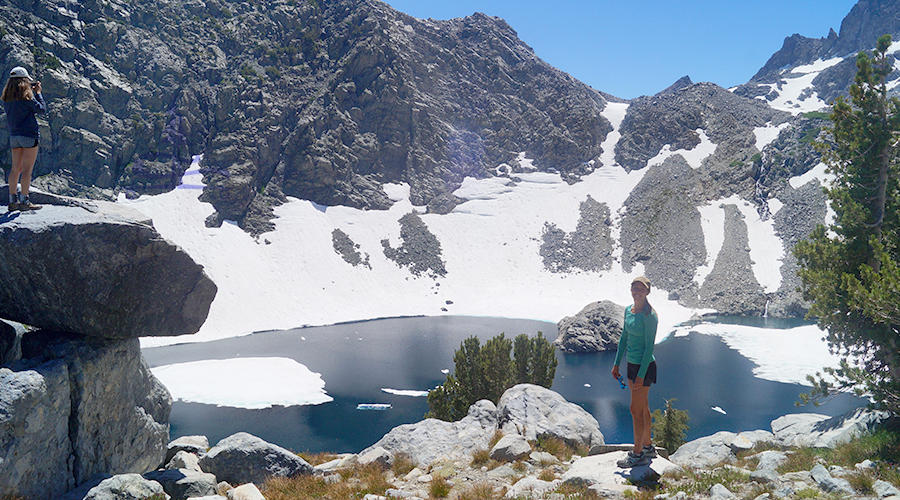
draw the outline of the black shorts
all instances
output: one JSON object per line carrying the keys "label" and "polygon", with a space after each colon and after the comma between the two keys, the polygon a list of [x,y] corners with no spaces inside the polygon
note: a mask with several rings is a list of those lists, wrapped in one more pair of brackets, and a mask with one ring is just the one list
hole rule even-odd
{"label": "black shorts", "polygon": [[[643,386],[649,386],[653,383],[657,383],[657,367],[655,359],[649,365],[643,381]],[[636,378],[640,368],[640,364],[627,363],[627,378],[633,382]]]}

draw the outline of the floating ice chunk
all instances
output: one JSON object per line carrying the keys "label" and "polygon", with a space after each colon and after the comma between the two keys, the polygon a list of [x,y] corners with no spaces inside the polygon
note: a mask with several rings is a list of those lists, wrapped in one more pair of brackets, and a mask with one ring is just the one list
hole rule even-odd
{"label": "floating ice chunk", "polygon": [[401,390],[386,388],[382,388],[381,390],[386,393],[396,395],[403,396],[420,397],[424,397],[428,395],[428,391],[408,390]]}
{"label": "floating ice chunk", "polygon": [[724,415],[727,414],[725,410],[718,406],[715,406],[711,407],[712,410],[720,413]]}
{"label": "floating ice chunk", "polygon": [[367,410],[382,411],[387,410],[391,408],[390,404],[363,403],[362,403],[357,405],[357,410]]}

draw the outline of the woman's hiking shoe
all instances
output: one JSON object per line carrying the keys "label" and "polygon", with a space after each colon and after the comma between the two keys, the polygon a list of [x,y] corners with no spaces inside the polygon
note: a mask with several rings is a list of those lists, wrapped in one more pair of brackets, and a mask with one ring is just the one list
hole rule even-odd
{"label": "woman's hiking shoe", "polygon": [[18,210],[19,210],[20,206],[18,202],[10,202],[8,205],[8,212],[12,212]]}
{"label": "woman's hiking shoe", "polygon": [[630,468],[643,465],[646,465],[650,463],[650,458],[646,456],[643,452],[639,454],[632,453],[634,452],[630,450],[625,458],[617,461],[617,466],[621,468]]}
{"label": "woman's hiking shoe", "polygon": [[17,204],[17,209],[21,211],[38,210],[42,208],[42,205],[35,204],[31,202],[28,197],[25,197],[23,201]]}
{"label": "woman's hiking shoe", "polygon": [[655,458],[659,455],[657,455],[656,447],[651,445],[647,445],[649,446],[643,446],[642,448],[642,452],[645,457],[650,458]]}

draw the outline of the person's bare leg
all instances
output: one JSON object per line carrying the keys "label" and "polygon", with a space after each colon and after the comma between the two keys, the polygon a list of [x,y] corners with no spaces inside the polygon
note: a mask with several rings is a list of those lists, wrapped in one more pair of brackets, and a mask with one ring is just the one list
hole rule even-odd
{"label": "person's bare leg", "polygon": [[634,446],[633,451],[636,454],[641,454],[643,446],[650,444],[651,424],[652,421],[649,409],[649,387],[645,386],[642,386],[632,389],[630,409],[633,421]]}
{"label": "person's bare leg", "polygon": [[12,165],[8,179],[10,199],[15,199],[17,192],[18,182],[21,175],[23,162],[23,156],[24,148],[12,148]]}
{"label": "person's bare leg", "polygon": [[23,148],[21,177],[20,181],[21,185],[21,191],[23,196],[28,197],[33,169],[38,153],[38,146],[30,148]]}

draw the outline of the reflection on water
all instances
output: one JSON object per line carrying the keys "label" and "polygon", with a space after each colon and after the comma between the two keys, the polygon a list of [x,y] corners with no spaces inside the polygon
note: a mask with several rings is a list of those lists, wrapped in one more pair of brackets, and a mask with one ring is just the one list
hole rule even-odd
{"label": "reflection on water", "polygon": [[[333,402],[320,405],[249,410],[190,403],[176,402],[171,413],[172,438],[194,434],[207,435],[212,443],[241,430],[296,451],[357,452],[372,444],[396,425],[420,421],[427,410],[427,398],[385,393],[382,388],[423,391],[443,383],[445,376],[440,370],[453,368],[452,354],[466,337],[476,334],[483,342],[504,331],[508,339],[522,333],[534,334],[541,330],[550,341],[557,336],[556,324],[546,322],[496,318],[447,316],[386,319],[285,331],[266,332],[213,342],[144,349],[144,355],[151,367],[196,360],[241,357],[288,357],[321,374]],[[732,431],[770,429],[770,421],[783,414],[810,411],[832,415],[843,413],[863,403],[847,395],[818,408],[794,407],[803,386],[759,380],[751,375],[754,364],[713,336],[692,334],[663,342],[656,347],[660,381],[650,389],[651,409],[663,407],[666,399],[676,398],[675,407],[690,412],[688,440],[724,430]],[[628,394],[609,373],[616,353],[568,354],[557,351],[558,367],[552,389],[584,408],[596,417],[608,443],[632,442]],[[358,405],[392,405],[384,411],[360,411]],[[715,405],[722,408],[726,415],[711,409]]]}

